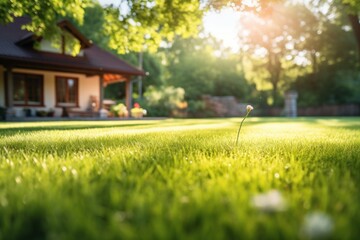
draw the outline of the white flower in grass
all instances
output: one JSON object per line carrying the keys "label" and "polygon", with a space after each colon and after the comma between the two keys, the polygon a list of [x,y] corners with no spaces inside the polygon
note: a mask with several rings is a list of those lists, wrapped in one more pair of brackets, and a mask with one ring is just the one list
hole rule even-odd
{"label": "white flower in grass", "polygon": [[18,184],[20,184],[22,180],[21,177],[17,176],[15,179],[15,182]]}
{"label": "white flower in grass", "polygon": [[271,190],[265,193],[256,195],[252,199],[252,205],[256,208],[262,211],[268,212],[272,212],[283,211],[286,209],[286,202],[281,193],[277,190]]}
{"label": "white flower in grass", "polygon": [[253,106],[249,105],[248,104],[246,108],[248,113],[254,109]]}
{"label": "white flower in grass", "polygon": [[331,233],[333,229],[333,222],[331,218],[331,217],[324,213],[320,212],[313,212],[307,214],[304,219],[303,225],[301,229],[301,235],[308,239],[317,239],[324,238],[328,237]]}

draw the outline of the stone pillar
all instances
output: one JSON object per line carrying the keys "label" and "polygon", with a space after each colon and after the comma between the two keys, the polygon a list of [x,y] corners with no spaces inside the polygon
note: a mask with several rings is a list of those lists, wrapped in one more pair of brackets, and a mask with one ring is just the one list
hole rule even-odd
{"label": "stone pillar", "polygon": [[295,91],[290,91],[285,93],[285,115],[288,117],[297,117],[297,101],[298,93]]}

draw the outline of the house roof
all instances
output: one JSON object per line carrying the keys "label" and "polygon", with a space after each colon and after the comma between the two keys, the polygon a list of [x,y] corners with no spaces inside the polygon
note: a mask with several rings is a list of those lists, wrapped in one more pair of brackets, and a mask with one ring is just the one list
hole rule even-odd
{"label": "house roof", "polygon": [[28,31],[20,28],[30,22],[30,18],[26,17],[15,18],[15,21],[6,25],[0,25],[0,65],[11,66],[15,68],[27,68],[43,70],[49,70],[65,72],[72,72],[88,74],[104,74],[104,80],[110,79],[109,83],[128,79],[132,76],[137,76],[146,75],[143,71],[127,63],[111,53],[104,50],[92,43],[86,38],[68,21],[61,21],[58,25],[72,34],[81,41],[81,46],[84,52],[83,56],[77,56],[75,57],[63,54],[40,51],[33,49],[33,42],[41,38]]}
{"label": "house roof", "polygon": [[81,47],[84,48],[90,47],[92,45],[91,41],[90,41],[80,32],[67,20],[63,20],[58,23],[58,26],[64,29],[73,34],[76,38],[80,40],[81,44]]}

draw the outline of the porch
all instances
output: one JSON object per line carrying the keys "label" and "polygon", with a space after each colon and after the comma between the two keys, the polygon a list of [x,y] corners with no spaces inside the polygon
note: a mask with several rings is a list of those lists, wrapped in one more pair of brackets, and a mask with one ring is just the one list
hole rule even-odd
{"label": "porch", "polygon": [[133,80],[129,77],[125,77],[118,74],[86,74],[82,73],[27,69],[28,68],[13,68],[0,65],[0,92],[3,88],[5,100],[0,101],[0,106],[6,106],[6,119],[18,118],[39,117],[41,120],[44,117],[98,118],[96,117],[106,118],[110,105],[104,98],[104,88],[118,82],[125,82],[126,90],[125,94],[126,104],[129,109],[132,105],[132,88]]}

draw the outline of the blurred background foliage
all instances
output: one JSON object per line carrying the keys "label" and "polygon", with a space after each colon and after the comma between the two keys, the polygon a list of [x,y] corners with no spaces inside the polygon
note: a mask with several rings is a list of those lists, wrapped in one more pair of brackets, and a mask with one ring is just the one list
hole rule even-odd
{"label": "blurred background foliage", "polygon": [[[360,25],[359,20],[360,2],[353,0],[328,0],[286,1],[276,0],[270,1],[200,0],[173,1],[133,0],[121,1],[116,5],[101,5],[93,0],[41,1],[14,0],[0,2],[0,14],[3,23],[11,21],[14,16],[29,15],[33,17],[35,23],[28,29],[51,35],[53,22],[64,17],[71,19],[87,37],[97,44],[139,67],[139,53],[142,53],[141,67],[148,73],[141,86],[134,83],[134,92],[138,94],[140,86],[144,97],[134,94],[134,100],[153,110],[154,115],[171,115],[176,105],[186,101],[188,110],[195,113],[204,107],[201,101],[203,95],[224,96],[235,96],[240,103],[249,103],[261,107],[282,107],[285,91],[296,90],[299,94],[298,102],[300,107],[320,106],[330,104],[360,104],[360,78],[359,74],[360,52]],[[238,35],[239,47],[238,51],[225,47],[221,40],[206,33],[203,28],[202,19],[207,10],[219,10],[226,6],[242,12],[239,22],[239,31]],[[124,84],[118,83],[106,88],[106,97],[117,100],[124,99],[125,88]],[[34,7],[35,2],[42,8]],[[154,104],[154,97],[158,102]],[[168,94],[174,94],[173,98]]]}

